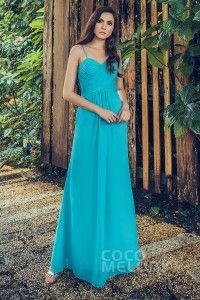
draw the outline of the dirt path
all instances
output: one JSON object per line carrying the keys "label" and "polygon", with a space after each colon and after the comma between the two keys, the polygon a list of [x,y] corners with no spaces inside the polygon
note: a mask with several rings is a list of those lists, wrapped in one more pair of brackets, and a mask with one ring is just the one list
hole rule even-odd
{"label": "dirt path", "polygon": [[188,232],[182,227],[159,220],[149,215],[138,213],[137,220],[140,242],[144,259],[141,265],[135,272],[124,275],[119,275],[109,280],[103,289],[95,289],[85,282],[76,278],[71,270],[66,270],[56,284],[48,288],[43,283],[45,271],[47,270],[49,261],[62,192],[62,186],[56,182],[48,182],[41,177],[39,173],[34,173],[31,169],[13,168],[4,166],[0,174],[0,185],[1,189],[0,200],[1,213],[0,226],[0,242],[1,264],[0,296],[2,300],[33,299],[72,300],[109,299],[124,299],[128,300],[139,299],[155,300],[160,299],[200,299],[200,237],[193,232]]}

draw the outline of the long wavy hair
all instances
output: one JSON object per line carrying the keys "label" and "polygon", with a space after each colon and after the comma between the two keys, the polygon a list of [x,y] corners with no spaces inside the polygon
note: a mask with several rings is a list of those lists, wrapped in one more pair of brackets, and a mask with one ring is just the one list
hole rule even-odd
{"label": "long wavy hair", "polygon": [[[114,71],[114,66],[113,64],[116,60],[119,64],[120,58],[117,52],[116,43],[117,45],[117,30],[118,32],[117,23],[117,17],[115,12],[112,7],[108,6],[100,6],[102,7],[97,8],[91,15],[84,28],[79,39],[76,43],[76,45],[83,45],[88,43],[93,40],[94,36],[94,29],[97,22],[100,18],[101,14],[105,12],[108,12],[112,14],[114,19],[114,28],[112,34],[106,39],[105,44],[105,50],[108,57],[106,61],[107,68],[112,74]],[[122,77],[123,77],[123,74],[118,73],[117,71],[117,76]]]}

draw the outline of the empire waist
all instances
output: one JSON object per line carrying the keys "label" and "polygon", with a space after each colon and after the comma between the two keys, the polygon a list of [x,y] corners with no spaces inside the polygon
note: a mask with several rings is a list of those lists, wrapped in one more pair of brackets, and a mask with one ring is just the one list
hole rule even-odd
{"label": "empire waist", "polygon": [[114,112],[118,112],[121,109],[122,105],[123,102],[117,89],[97,89],[99,90],[92,91],[85,93],[82,92],[81,95],[83,97],[87,100],[102,107],[113,110]]}
{"label": "empire waist", "polygon": [[107,95],[111,94],[115,94],[119,96],[118,91],[116,88],[99,88],[101,89],[97,89],[89,91],[81,91],[81,95],[82,97],[86,96],[85,97],[89,96],[102,95],[107,94]]}

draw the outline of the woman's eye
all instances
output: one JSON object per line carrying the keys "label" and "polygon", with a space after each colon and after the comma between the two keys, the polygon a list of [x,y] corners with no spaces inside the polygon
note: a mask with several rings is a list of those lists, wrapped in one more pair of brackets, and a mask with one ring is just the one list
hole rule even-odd
{"label": "woman's eye", "polygon": [[103,21],[100,19],[96,22],[101,23]]}
{"label": "woman's eye", "polygon": [[112,26],[112,22],[108,22],[108,25],[111,26]]}

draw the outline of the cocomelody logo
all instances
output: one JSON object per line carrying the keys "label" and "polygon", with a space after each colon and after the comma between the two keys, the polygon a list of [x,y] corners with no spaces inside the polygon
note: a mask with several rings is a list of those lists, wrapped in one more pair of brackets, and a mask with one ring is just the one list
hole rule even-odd
{"label": "cocomelody logo", "polygon": [[141,254],[140,250],[136,251],[132,250],[132,249],[124,251],[115,249],[116,250],[103,250],[102,253],[102,272],[117,272],[115,271],[122,272],[131,272],[134,267],[138,265],[141,260]]}

